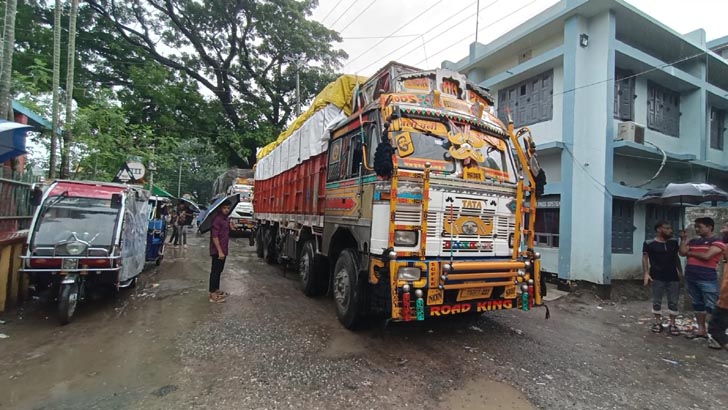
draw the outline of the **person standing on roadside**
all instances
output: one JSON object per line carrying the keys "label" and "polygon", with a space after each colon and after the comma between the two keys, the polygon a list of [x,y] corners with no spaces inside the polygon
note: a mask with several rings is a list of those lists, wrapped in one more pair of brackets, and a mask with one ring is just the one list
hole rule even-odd
{"label": "person standing on roadside", "polygon": [[174,245],[177,246],[178,234],[178,216],[176,210],[172,209],[170,212],[170,219],[169,224],[172,228],[172,234],[170,237],[169,243],[172,244],[174,241]]}
{"label": "person standing on roadside", "polygon": [[[179,206],[178,217],[178,238],[185,249],[187,246],[187,234],[192,221],[193,214],[192,213],[184,202],[181,202]],[[177,244],[175,241],[175,245]]]}
{"label": "person standing on roadside", "polygon": [[687,335],[688,339],[701,338],[707,338],[706,321],[707,314],[711,313],[715,305],[718,295],[717,266],[726,248],[725,244],[718,238],[713,235],[714,225],[714,219],[707,217],[695,219],[695,229],[699,237],[687,241],[687,232],[681,231],[680,255],[688,257],[685,271],[685,275],[687,288],[693,302],[693,308],[695,312],[698,326],[698,330]]}
{"label": "person standing on roadside", "polygon": [[220,290],[220,279],[228,253],[228,248],[230,228],[230,223],[228,218],[231,208],[231,204],[228,200],[224,200],[220,205],[218,211],[213,220],[210,231],[210,245],[211,267],[209,285],[209,302],[221,303],[225,302],[225,298],[228,294]]}
{"label": "person standing on roadside", "polygon": [[[718,299],[709,323],[708,328],[710,337],[708,346],[715,349],[723,348],[728,350],[728,337],[725,330],[728,329],[728,248],[723,253],[723,258],[724,262],[723,269],[723,276]],[[724,244],[728,244],[728,222],[725,222],[721,230],[722,238]]]}
{"label": "person standing on roadside", "polygon": [[643,247],[642,267],[644,274],[644,286],[651,285],[654,320],[652,331],[658,333],[663,331],[661,310],[663,295],[667,296],[669,319],[668,331],[671,335],[678,336],[680,331],[675,322],[678,312],[678,306],[680,283],[680,279],[683,275],[679,254],[679,243],[672,238],[673,230],[669,222],[662,220],[655,224],[654,228],[656,233],[655,238],[644,242]]}

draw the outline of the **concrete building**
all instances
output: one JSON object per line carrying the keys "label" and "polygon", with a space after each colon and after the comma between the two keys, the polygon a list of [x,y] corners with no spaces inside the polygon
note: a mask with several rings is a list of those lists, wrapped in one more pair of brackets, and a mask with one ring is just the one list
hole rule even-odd
{"label": "concrete building", "polygon": [[496,99],[499,116],[505,120],[508,106],[517,126],[530,126],[538,146],[539,157],[549,179],[545,194],[539,201],[537,233],[544,269],[568,280],[584,280],[599,284],[608,284],[613,280],[639,277],[642,241],[653,235],[652,225],[659,219],[669,219],[676,225],[680,215],[676,209],[635,203],[648,189],[665,186],[669,182],[709,182],[728,190],[728,153],[725,141],[726,116],[728,102],[728,36],[708,43],[703,30],[681,35],[622,0],[563,0],[505,35],[487,44],[473,43],[467,57],[457,62],[444,62],[442,66],[467,73],[471,80],[489,89]]}

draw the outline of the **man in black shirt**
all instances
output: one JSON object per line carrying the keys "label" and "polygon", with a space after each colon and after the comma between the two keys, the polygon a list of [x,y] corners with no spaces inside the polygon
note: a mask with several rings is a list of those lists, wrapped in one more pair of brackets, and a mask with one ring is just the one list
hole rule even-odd
{"label": "man in black shirt", "polygon": [[666,221],[659,221],[655,226],[656,235],[654,239],[645,241],[643,245],[643,252],[642,265],[644,273],[644,285],[646,286],[651,283],[653,310],[655,321],[652,328],[652,332],[659,333],[663,331],[661,308],[663,294],[667,294],[669,314],[669,333],[676,336],[681,333],[674,322],[678,313],[678,306],[680,278],[683,274],[682,268],[678,253],[679,245],[677,241],[671,238],[673,233],[670,223]]}

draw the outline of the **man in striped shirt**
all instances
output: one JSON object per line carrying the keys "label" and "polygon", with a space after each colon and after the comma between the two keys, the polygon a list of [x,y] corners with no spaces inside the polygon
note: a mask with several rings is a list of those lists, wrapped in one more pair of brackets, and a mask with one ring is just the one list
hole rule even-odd
{"label": "man in striped shirt", "polygon": [[717,266],[722,256],[722,252],[726,249],[726,245],[717,237],[713,236],[714,224],[713,218],[703,217],[695,220],[695,229],[699,237],[688,241],[686,231],[681,231],[680,255],[688,257],[685,272],[685,276],[687,288],[693,302],[693,308],[696,314],[698,330],[685,336],[691,339],[698,338],[707,338],[706,323],[706,315],[712,312],[718,296]]}

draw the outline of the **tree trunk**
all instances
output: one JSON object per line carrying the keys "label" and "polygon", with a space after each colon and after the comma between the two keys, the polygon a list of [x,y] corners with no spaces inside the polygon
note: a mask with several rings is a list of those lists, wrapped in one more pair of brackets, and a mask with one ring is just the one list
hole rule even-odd
{"label": "tree trunk", "polygon": [[68,56],[67,67],[66,90],[66,116],[64,125],[62,153],[61,158],[61,178],[70,178],[70,156],[72,140],[72,119],[74,75],[75,51],[76,22],[79,0],[72,0],[69,21]]}
{"label": "tree trunk", "polygon": [[52,121],[51,140],[49,166],[49,179],[52,180],[56,178],[58,142],[58,136],[57,131],[60,126],[59,122],[60,78],[60,65],[61,43],[61,17],[62,11],[61,4],[61,0],[55,0],[54,19],[54,33],[53,72],[53,82]]}
{"label": "tree trunk", "polygon": [[14,41],[15,21],[17,6],[17,0],[6,0],[5,17],[4,23],[5,29],[3,38],[2,71],[0,74],[0,118],[13,120],[11,113],[11,107],[10,92],[12,69],[12,63],[14,47]]}

